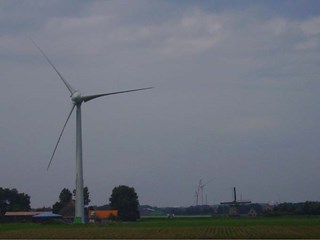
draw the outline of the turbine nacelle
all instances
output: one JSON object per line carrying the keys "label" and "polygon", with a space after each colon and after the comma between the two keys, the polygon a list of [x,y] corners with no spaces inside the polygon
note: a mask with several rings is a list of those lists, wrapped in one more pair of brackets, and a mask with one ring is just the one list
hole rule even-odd
{"label": "turbine nacelle", "polygon": [[84,101],[83,100],[81,93],[79,91],[75,91],[77,92],[74,92],[71,96],[72,101],[76,104],[80,104]]}

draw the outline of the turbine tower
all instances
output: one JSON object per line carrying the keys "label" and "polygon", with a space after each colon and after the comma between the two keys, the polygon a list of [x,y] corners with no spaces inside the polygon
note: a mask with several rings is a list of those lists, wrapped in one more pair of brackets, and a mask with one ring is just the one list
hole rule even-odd
{"label": "turbine tower", "polygon": [[[201,197],[201,205],[204,205],[204,191],[203,190],[206,185],[212,181],[207,181],[206,183],[202,184],[202,182],[200,179],[199,189],[200,187]],[[207,199],[207,196],[206,197]]]}
{"label": "turbine tower", "polygon": [[201,188],[202,183],[202,179],[200,179],[198,186],[195,192],[195,199],[196,197],[195,202],[196,202],[195,205],[198,206],[199,204],[199,196]]}
{"label": "turbine tower", "polygon": [[58,75],[65,85],[69,91],[72,102],[73,105],[65,123],[60,134],[47,168],[48,171],[65,128],[72,113],[76,106],[76,186],[75,209],[75,216],[74,223],[84,223],[85,221],[84,211],[83,176],[82,149],[82,137],[81,114],[81,104],[100,97],[117,94],[150,89],[153,87],[141,88],[122,91],[106,93],[101,94],[89,95],[82,95],[79,91],[74,89],[65,79],[53,64],[47,56],[33,40],[32,41],[35,46],[45,58]]}
{"label": "turbine tower", "polygon": [[[201,205],[204,205],[204,190],[203,190],[206,185],[211,182],[211,180],[206,182],[207,183],[203,183],[201,178],[198,185],[198,186],[195,192],[195,196],[196,200],[195,199],[196,205],[197,207],[199,204],[199,194],[201,198]],[[207,200],[207,195],[206,198]]]}

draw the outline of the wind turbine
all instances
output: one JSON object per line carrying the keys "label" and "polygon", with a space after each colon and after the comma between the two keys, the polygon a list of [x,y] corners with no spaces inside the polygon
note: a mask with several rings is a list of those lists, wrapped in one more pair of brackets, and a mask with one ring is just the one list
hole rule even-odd
{"label": "wind turbine", "polygon": [[209,183],[211,182],[209,181],[205,183],[200,186],[201,190],[201,202],[203,206],[203,197],[204,199],[203,191],[204,187]]}
{"label": "wind turbine", "polygon": [[48,171],[65,128],[72,113],[76,106],[76,187],[75,210],[75,216],[74,223],[84,223],[85,220],[84,215],[84,209],[83,178],[83,174],[82,151],[82,138],[81,115],[81,104],[87,102],[93,100],[93,99],[105,96],[131,92],[150,89],[153,87],[141,88],[122,91],[106,93],[101,94],[89,95],[83,95],[77,90],[71,86],[53,64],[47,56],[36,43],[32,39],[32,41],[35,46],[45,58],[58,75],[65,85],[69,91],[72,102],[72,107],[70,112],[60,134],[47,168]]}
{"label": "wind turbine", "polygon": [[196,202],[196,206],[200,205],[199,204],[199,196],[201,188],[202,183],[202,179],[200,179],[199,184],[195,192]]}
{"label": "wind turbine", "polygon": [[197,204],[198,206],[198,202],[199,194],[201,194],[201,205],[203,205],[204,196],[203,194],[203,190],[206,185],[211,182],[211,180],[206,182],[207,183],[202,183],[202,179],[200,179],[197,191],[196,190],[197,196],[196,195],[197,199]]}

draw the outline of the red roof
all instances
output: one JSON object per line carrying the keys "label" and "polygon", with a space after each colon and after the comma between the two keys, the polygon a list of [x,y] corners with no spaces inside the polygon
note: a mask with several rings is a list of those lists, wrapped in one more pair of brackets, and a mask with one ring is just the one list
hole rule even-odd
{"label": "red roof", "polygon": [[5,216],[33,216],[44,212],[7,212],[6,211]]}

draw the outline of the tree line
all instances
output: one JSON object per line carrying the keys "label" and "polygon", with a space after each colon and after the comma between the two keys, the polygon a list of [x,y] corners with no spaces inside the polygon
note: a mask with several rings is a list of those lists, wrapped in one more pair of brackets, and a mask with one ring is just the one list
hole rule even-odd
{"label": "tree line", "polygon": [[[69,189],[65,188],[63,188],[59,195],[59,201],[57,201],[54,205],[53,203],[52,209],[53,213],[58,213],[65,207],[72,201],[72,196],[74,196],[75,198],[76,193],[74,189],[72,193],[71,192]],[[91,200],[90,200],[88,187],[84,187],[83,191],[84,195],[84,205],[87,206],[88,206]]]}
{"label": "tree line", "polygon": [[[152,207],[148,206],[141,208],[139,212],[139,203],[138,196],[134,188],[122,185],[114,188],[110,197],[108,208],[118,210],[118,219],[125,221],[133,221],[140,218],[140,211],[145,211],[142,209],[148,209]],[[23,193],[19,193],[17,189],[1,188],[0,186],[0,217],[4,215],[8,211],[27,211],[31,210],[30,203],[30,195]],[[307,202],[295,203],[282,203],[275,206],[271,209],[264,213],[267,215],[320,215],[320,201],[305,201]],[[196,215],[213,214],[214,210],[211,206],[190,206],[192,207],[180,208],[167,208],[157,209],[160,211],[168,214],[183,215]],[[63,188],[59,195],[59,200],[53,204],[52,209],[53,213],[57,213],[70,202],[75,194],[75,190],[73,190],[73,194],[68,188]],[[88,187],[84,187],[84,203],[87,207],[91,201]],[[91,207],[91,209],[95,207]]]}
{"label": "tree line", "polygon": [[[294,215],[320,215],[320,201],[305,201],[307,202],[293,203],[282,203],[274,206],[273,209],[268,208],[268,209],[262,212],[262,207],[258,204],[251,204],[250,206],[256,209],[261,208],[261,214],[268,216]],[[218,213],[225,212],[222,208],[228,208],[228,206],[221,205],[215,208],[211,206],[204,205],[202,206],[194,206],[182,208],[167,208],[157,209],[166,214],[185,215],[212,215]]]}
{"label": "tree line", "polygon": [[270,214],[277,215],[320,215],[320,202],[316,201],[305,201],[307,202],[295,203],[282,203],[277,205],[273,208],[273,212]]}
{"label": "tree line", "polygon": [[27,211],[31,209],[30,204],[30,196],[24,193],[19,193],[16,188],[11,189],[7,188],[0,188],[0,216],[2,216],[8,211]]}
{"label": "tree line", "polygon": [[[117,219],[125,221],[134,221],[140,218],[140,214],[138,210],[139,202],[137,192],[136,194],[135,189],[127,186],[122,185],[114,188],[111,195],[109,199],[109,206],[108,204],[109,209],[118,210],[118,214]],[[69,204],[72,200],[72,194],[75,198],[75,190],[73,190],[73,195],[70,190],[66,188],[64,188],[59,195],[59,201],[54,204],[52,208],[54,213],[59,214],[61,210]],[[91,200],[90,200],[88,187],[84,187],[84,204],[87,208]],[[94,206],[88,207],[93,210]]]}
{"label": "tree line", "polygon": [[[121,185],[114,188],[111,195],[109,199],[109,205],[108,205],[110,209],[118,210],[118,219],[124,221],[134,221],[140,218],[140,214],[138,209],[139,203],[138,196],[134,188],[122,185]],[[30,202],[30,196],[24,193],[20,193],[15,189],[4,188],[0,188],[0,217],[4,215],[7,211],[31,211]],[[72,201],[73,201],[73,196],[75,196],[75,189],[72,193],[68,188],[63,188],[59,195],[59,200],[53,204],[52,209],[52,213],[58,213]],[[84,187],[84,204],[87,208],[91,201],[88,187]]]}

